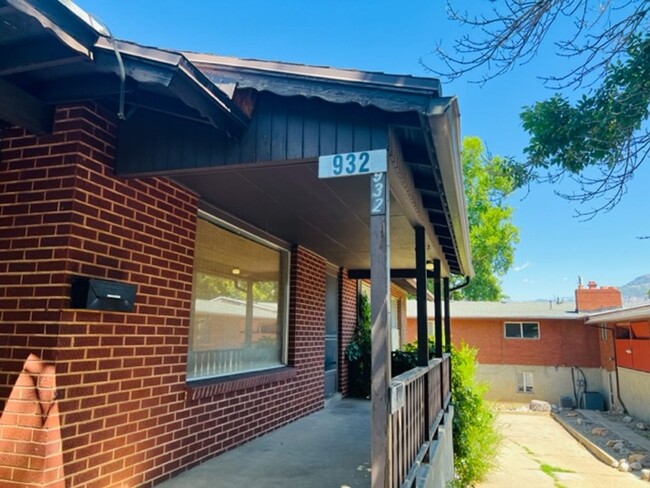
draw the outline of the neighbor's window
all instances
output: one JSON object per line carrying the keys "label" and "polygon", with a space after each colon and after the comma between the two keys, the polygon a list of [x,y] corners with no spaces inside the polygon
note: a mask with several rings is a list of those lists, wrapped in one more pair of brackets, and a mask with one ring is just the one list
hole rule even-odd
{"label": "neighbor's window", "polygon": [[533,339],[538,339],[540,335],[539,323],[534,322],[506,322],[504,325],[504,334],[506,338]]}
{"label": "neighbor's window", "polygon": [[285,362],[285,342],[287,322],[287,308],[288,252],[238,230],[227,228],[199,218],[197,227],[193,287],[193,301],[190,330],[187,379],[195,380],[260,370],[282,366]]}
{"label": "neighbor's window", "polygon": [[522,372],[517,374],[517,379],[516,377],[517,385],[517,392],[524,393],[533,393],[533,376],[532,372]]}

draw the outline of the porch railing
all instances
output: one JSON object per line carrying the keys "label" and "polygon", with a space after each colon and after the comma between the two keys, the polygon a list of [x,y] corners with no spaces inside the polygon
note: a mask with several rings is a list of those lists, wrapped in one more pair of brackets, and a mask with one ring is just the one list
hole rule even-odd
{"label": "porch railing", "polygon": [[431,443],[442,420],[444,412],[450,400],[450,354],[444,354],[442,359],[438,358],[430,360],[428,366],[416,367],[394,378],[391,382],[391,396],[392,400],[391,419],[392,453],[391,451],[392,475],[391,486],[404,488],[414,486],[418,467],[427,460]]}

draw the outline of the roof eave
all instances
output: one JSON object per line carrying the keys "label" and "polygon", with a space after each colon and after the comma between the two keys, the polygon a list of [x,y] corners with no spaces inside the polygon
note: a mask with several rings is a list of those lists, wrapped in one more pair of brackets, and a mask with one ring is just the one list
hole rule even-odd
{"label": "roof eave", "polygon": [[399,91],[403,90],[412,93],[417,92],[429,96],[441,96],[441,85],[439,80],[431,78],[397,75],[378,72],[372,72],[350,69],[344,69],[321,66],[315,66],[284,62],[255,60],[190,52],[182,52],[184,56],[193,63],[224,68],[229,68],[244,72],[265,74],[265,75],[285,78],[289,77],[307,79],[324,82],[350,83],[355,85],[362,84],[379,88]]}
{"label": "roof eave", "polygon": [[650,319],[650,305],[646,304],[634,307],[614,309],[590,314],[586,322],[588,324],[598,324],[606,322],[622,322],[626,321]]}
{"label": "roof eave", "polygon": [[[142,46],[137,44],[123,41],[114,41],[102,36],[94,46],[97,51],[112,57],[116,47],[122,56],[138,64],[140,70],[147,71],[147,66],[157,66],[169,71],[172,77],[177,77],[187,86],[194,87],[194,96],[185,96],[181,93],[174,93],[187,104],[199,112],[215,126],[235,135],[240,133],[247,125],[248,119],[230,98],[230,97],[216,86],[197,68],[180,53]],[[149,76],[145,73],[138,78],[136,72],[127,70],[127,74],[136,77],[137,81],[147,83],[159,83],[162,81]],[[116,74],[120,71],[116,57],[114,61],[110,63],[110,69]],[[161,82],[167,88],[174,92],[170,82]]]}
{"label": "roof eave", "polygon": [[451,221],[451,225],[456,246],[459,263],[463,276],[474,277],[474,272],[471,256],[471,249],[469,239],[469,226],[467,215],[461,155],[460,124],[460,115],[457,97],[432,98],[425,117],[439,166]]}

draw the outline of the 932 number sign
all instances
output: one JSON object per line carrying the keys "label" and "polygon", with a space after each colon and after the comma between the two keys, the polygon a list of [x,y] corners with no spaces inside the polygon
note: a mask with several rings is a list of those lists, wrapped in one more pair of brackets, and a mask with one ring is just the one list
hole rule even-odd
{"label": "932 number sign", "polygon": [[319,178],[328,178],[379,173],[378,172],[386,172],[387,160],[387,154],[385,149],[378,150],[347,153],[322,156],[319,159]]}
{"label": "932 number sign", "polygon": [[386,172],[382,173],[377,173],[372,175],[370,193],[370,215],[386,215],[386,200],[387,196],[386,185]]}

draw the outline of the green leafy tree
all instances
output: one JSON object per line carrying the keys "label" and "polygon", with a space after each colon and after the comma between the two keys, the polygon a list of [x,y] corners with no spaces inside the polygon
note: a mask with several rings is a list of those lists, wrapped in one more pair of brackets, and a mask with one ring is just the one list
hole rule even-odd
{"label": "green leafy tree", "polygon": [[[246,300],[247,296],[247,288],[248,284],[245,279],[240,279],[209,274],[199,273],[197,280],[197,298],[204,299],[212,299],[218,297],[226,297],[241,300]],[[257,302],[273,302],[278,300],[278,283],[275,281],[253,281],[253,300]]]}
{"label": "green leafy tree", "polygon": [[455,299],[496,301],[504,297],[500,284],[499,278],[507,272],[513,263],[515,245],[519,240],[518,228],[512,223],[513,208],[506,204],[506,197],[516,188],[516,179],[513,175],[511,161],[497,156],[489,157],[481,140],[477,137],[466,137],[463,141],[462,158],[468,218],[470,227],[470,242],[475,275],[468,286],[456,293]]}
{"label": "green leafy tree", "polygon": [[650,89],[650,3],[646,0],[607,1],[579,0],[499,0],[472,4],[472,12],[461,10],[458,2],[448,3],[449,16],[470,31],[455,41],[454,48],[448,52],[439,43],[437,51],[447,68],[433,71],[452,79],[472,73],[479,74],[478,82],[483,83],[533,59],[545,43],[553,42],[562,73],[544,73],[546,85],[558,91],[552,97],[524,108],[521,116],[524,128],[531,136],[525,152],[528,159],[520,164],[520,185],[537,180],[554,182],[566,175],[578,184],[571,193],[558,193],[563,197],[581,204],[591,202],[591,208],[577,211],[582,217],[592,217],[601,211],[611,210],[625,194],[628,183],[650,152],[650,132],[648,128]]}

